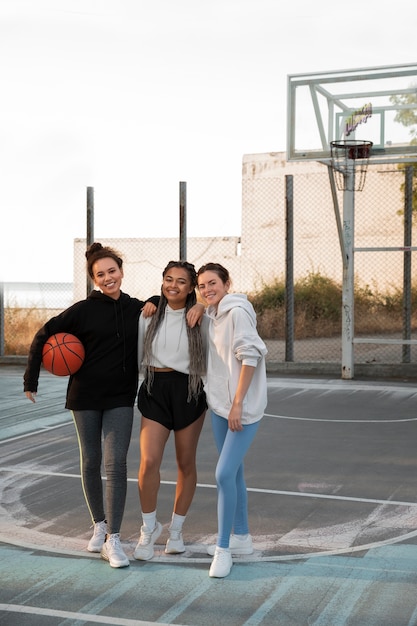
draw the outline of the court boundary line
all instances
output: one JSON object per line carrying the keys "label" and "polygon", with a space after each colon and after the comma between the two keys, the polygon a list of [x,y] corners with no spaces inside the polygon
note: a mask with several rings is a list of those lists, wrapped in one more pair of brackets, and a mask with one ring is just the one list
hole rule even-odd
{"label": "court boundary line", "polygon": [[417,416],[412,418],[407,418],[389,419],[381,420],[373,419],[375,420],[360,419],[340,419],[328,418],[330,419],[322,418],[293,416],[278,415],[266,413],[265,412],[264,417],[269,417],[286,420],[293,420],[315,422],[338,423],[361,424],[367,424],[372,423],[380,425],[383,424],[387,424],[407,422],[413,422],[417,421]]}
{"label": "court boundary line", "polygon": [[[333,494],[324,494],[309,492],[288,491],[282,490],[267,489],[252,487],[247,487],[248,492],[258,493],[270,495],[277,495],[293,497],[303,497],[315,499],[322,499],[352,502],[367,504],[376,504],[390,506],[394,506],[417,507],[417,502],[412,502],[369,498],[365,498],[350,496],[344,496]],[[36,470],[32,468],[9,468],[0,466],[0,472],[12,474],[35,475],[39,476],[52,477],[74,478],[81,479],[81,475],[77,474]],[[203,489],[217,489],[216,484],[202,483],[198,482],[196,486]],[[177,481],[161,480],[159,484],[175,486]],[[136,483],[138,478],[132,478],[128,477],[126,481]],[[106,480],[106,476],[102,476],[102,480]]]}
{"label": "court boundary line", "polygon": [[56,617],[64,619],[79,620],[86,622],[112,625],[113,626],[173,626],[166,623],[144,621],[140,620],[88,614],[88,613],[66,611],[55,609],[50,609],[31,606],[27,605],[5,604],[0,603],[0,611],[40,615],[47,617]]}

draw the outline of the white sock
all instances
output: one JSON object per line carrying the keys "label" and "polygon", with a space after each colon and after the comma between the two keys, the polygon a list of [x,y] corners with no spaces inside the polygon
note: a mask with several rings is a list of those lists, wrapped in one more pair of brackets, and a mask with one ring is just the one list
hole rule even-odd
{"label": "white sock", "polygon": [[174,512],[172,515],[172,519],[169,528],[170,532],[172,530],[180,532],[182,529],[183,524],[185,520],[186,516],[179,515]]}
{"label": "white sock", "polygon": [[143,524],[147,531],[153,531],[156,525],[156,510],[150,513],[142,513]]}

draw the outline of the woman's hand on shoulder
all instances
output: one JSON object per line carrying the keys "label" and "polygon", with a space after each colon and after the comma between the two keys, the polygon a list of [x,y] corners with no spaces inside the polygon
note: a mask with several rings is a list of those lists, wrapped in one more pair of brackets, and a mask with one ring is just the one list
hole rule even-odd
{"label": "woman's hand on shoulder", "polygon": [[192,328],[196,326],[197,324],[200,325],[205,310],[205,306],[201,303],[197,302],[187,313],[186,318],[188,325]]}
{"label": "woman's hand on shoulder", "polygon": [[157,308],[152,302],[148,301],[148,303],[147,301],[142,309],[142,313],[145,318],[147,318],[152,317],[155,313],[157,309]]}

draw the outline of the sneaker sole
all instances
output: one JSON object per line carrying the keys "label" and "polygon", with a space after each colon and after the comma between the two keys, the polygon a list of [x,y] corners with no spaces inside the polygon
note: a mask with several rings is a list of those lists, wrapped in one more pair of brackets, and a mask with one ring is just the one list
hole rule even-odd
{"label": "sneaker sole", "polygon": [[105,554],[101,552],[100,554],[102,559],[106,561],[110,564],[111,567],[116,568],[121,568],[126,567],[130,565],[130,561],[128,560],[119,564],[112,564],[108,556],[108,555]]}
{"label": "sneaker sole", "polygon": [[232,566],[231,566],[227,573],[216,574],[216,573],[209,572],[209,577],[214,578],[224,578],[228,576],[231,572],[232,568]]}
{"label": "sneaker sole", "polygon": [[171,549],[167,549],[165,548],[164,552],[167,554],[182,554],[186,551],[185,548],[182,550]]}
{"label": "sneaker sole", "polygon": [[92,547],[87,546],[87,551],[89,551],[91,553],[101,553],[103,543],[100,547],[94,548],[90,548]]}

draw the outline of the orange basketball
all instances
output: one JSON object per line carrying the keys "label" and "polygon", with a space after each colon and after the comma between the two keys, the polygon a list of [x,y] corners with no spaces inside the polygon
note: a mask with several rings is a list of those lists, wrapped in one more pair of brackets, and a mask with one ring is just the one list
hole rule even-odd
{"label": "orange basketball", "polygon": [[72,334],[66,333],[57,333],[48,338],[44,345],[42,353],[42,362],[45,369],[51,373],[58,376],[67,376],[76,373],[83,363],[85,355],[84,347],[80,340]]}

